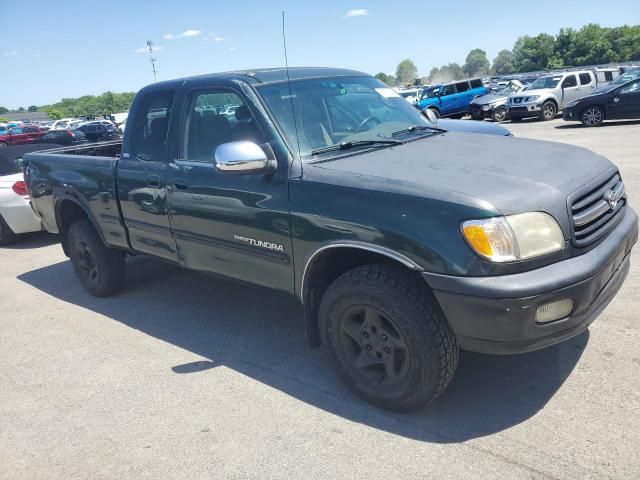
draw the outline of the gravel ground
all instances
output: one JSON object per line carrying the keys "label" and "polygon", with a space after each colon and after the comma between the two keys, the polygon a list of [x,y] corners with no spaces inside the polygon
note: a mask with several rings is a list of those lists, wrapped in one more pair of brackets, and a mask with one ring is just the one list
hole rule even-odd
{"label": "gravel ground", "polygon": [[[258,478],[640,478],[640,328],[638,323],[640,272],[637,255],[633,258],[631,272],[620,293],[588,331],[570,341],[539,352],[505,358],[463,352],[457,375],[444,395],[431,407],[409,415],[391,414],[363,403],[338,384],[320,352],[307,349],[300,310],[291,300],[262,289],[237,285],[142,258],[129,262],[126,292],[111,299],[92,298],[80,287],[54,236],[40,234],[0,253],[0,478],[108,478]],[[640,122],[621,122],[592,130],[557,121],[504,124],[518,136],[563,142],[587,147],[610,158],[620,166],[632,201],[640,197]]]}

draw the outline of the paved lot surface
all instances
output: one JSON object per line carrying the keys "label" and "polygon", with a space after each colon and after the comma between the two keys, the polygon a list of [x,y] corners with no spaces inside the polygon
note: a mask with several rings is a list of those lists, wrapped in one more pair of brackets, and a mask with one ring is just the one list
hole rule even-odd
{"label": "paved lot surface", "polygon": [[[75,281],[70,265],[52,236],[35,235],[13,248],[0,249],[0,478],[152,478],[412,478],[640,478],[640,322],[639,313],[640,264],[636,253],[628,280],[616,298],[587,333],[558,346],[530,354],[507,357],[463,353],[458,373],[447,392],[431,408],[409,415],[390,414],[362,403],[336,382],[320,351],[311,351],[306,347],[300,311],[291,301],[265,290],[235,285],[145,259],[130,261],[126,292],[112,299],[92,299]],[[587,130],[560,121],[507,125],[516,135],[576,144],[608,156],[620,166],[632,199],[640,199],[640,123],[625,123]]]}

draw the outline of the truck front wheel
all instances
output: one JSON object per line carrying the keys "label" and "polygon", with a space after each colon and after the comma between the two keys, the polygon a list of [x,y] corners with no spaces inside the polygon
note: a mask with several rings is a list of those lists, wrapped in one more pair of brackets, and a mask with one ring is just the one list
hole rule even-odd
{"label": "truck front wheel", "polygon": [[557,108],[555,104],[551,101],[547,101],[542,105],[542,109],[540,115],[540,119],[544,121],[548,121],[554,119],[557,113]]}
{"label": "truck front wheel", "polygon": [[68,231],[67,244],[75,273],[81,284],[94,296],[105,297],[117,293],[123,287],[125,275],[125,265],[123,253],[105,246],[90,221],[85,219],[73,223]]}
{"label": "truck front wheel", "polygon": [[320,330],[324,347],[341,380],[358,395],[369,402],[390,410],[409,411],[429,403],[444,391],[454,374],[458,360],[458,347],[454,336],[434,296],[422,280],[399,268],[387,265],[365,265],[346,272],[332,283],[322,298],[319,312]]}

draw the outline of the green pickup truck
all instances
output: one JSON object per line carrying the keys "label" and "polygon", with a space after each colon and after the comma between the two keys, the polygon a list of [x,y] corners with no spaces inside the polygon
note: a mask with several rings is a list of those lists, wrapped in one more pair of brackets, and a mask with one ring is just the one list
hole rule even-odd
{"label": "green pickup truck", "polygon": [[310,345],[323,346],[339,377],[362,398],[386,408],[405,411],[424,405],[442,393],[455,373],[460,349],[499,354],[526,352],[555,344],[583,332],[615,295],[629,271],[631,250],[637,239],[637,216],[629,204],[617,166],[601,156],[577,147],[502,136],[448,131],[427,118],[384,84],[362,72],[336,69],[300,68],[230,72],[156,83],[142,89],[134,99],[123,141],[27,154],[24,160],[25,177],[34,209],[49,232],[59,233],[80,282],[95,296],[113,295],[124,286],[126,256],[150,255],[181,266],[287,292],[301,301]]}

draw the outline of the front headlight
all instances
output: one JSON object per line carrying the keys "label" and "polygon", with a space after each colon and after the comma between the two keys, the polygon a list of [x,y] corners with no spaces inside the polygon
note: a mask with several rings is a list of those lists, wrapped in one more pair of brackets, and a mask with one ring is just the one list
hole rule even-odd
{"label": "front headlight", "polygon": [[531,96],[527,97],[527,102],[532,102],[536,101],[541,97],[537,95],[534,96]]}
{"label": "front headlight", "polygon": [[554,218],[548,214],[541,212],[529,212],[503,217],[495,217],[486,219],[465,221],[462,225],[462,232],[467,242],[476,253],[485,258],[494,262],[509,262],[529,259],[563,249],[564,243],[564,238],[560,227]]}
{"label": "front headlight", "polygon": [[487,104],[482,106],[482,110],[485,111],[491,110],[492,106],[493,105]]}

